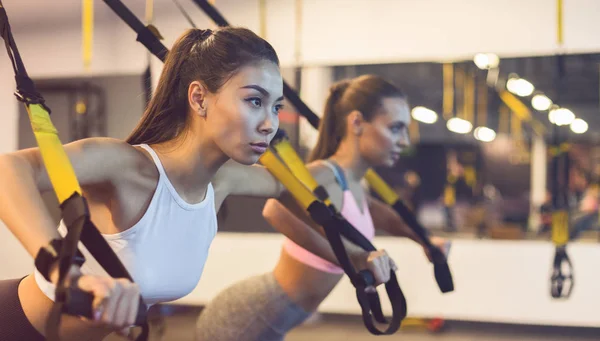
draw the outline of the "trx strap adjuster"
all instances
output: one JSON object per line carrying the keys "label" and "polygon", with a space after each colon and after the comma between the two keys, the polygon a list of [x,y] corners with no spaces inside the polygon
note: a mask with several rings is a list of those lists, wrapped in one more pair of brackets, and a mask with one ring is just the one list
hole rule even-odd
{"label": "trx strap adjuster", "polygon": [[[41,247],[35,259],[34,263],[37,270],[43,275],[46,280],[50,282],[50,270],[51,266],[55,264],[59,259],[59,254],[62,248],[63,243],[64,239],[53,239],[48,245]],[[85,263],[85,258],[81,252],[78,249],[73,259],[73,264],[74,264],[80,267]]]}

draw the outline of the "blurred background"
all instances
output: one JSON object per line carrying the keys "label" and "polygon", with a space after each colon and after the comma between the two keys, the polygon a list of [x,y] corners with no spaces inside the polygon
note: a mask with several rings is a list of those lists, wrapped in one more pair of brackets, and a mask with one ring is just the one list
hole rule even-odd
{"label": "blurred background", "polygon": [[[407,298],[414,329],[439,330],[430,323],[457,327],[435,337],[457,340],[468,340],[467,331],[478,330],[474,337],[488,340],[569,338],[598,339],[600,324],[598,284],[600,280],[600,220],[598,216],[600,165],[600,1],[594,0],[219,0],[211,1],[232,25],[248,27],[269,41],[279,53],[284,77],[313,111],[320,116],[330,85],[339,80],[364,74],[381,74],[408,93],[413,121],[410,127],[412,145],[393,169],[377,169],[430,232],[452,241],[449,259],[457,290],[443,296],[434,284],[431,268],[419,247],[411,242],[378,234],[374,243],[389,252],[399,265],[398,276]],[[155,86],[163,64],[136,41],[136,34],[101,1],[75,0],[4,0],[14,35],[29,72],[52,109],[52,118],[64,143],[92,136],[126,137],[144,111],[149,86]],[[168,315],[202,306],[221,289],[247,276],[271,270],[279,254],[282,237],[263,220],[261,213],[264,200],[230,196],[219,213],[220,226],[202,279],[194,292],[174,304],[157,307],[157,314]],[[14,75],[4,49],[0,49],[0,104],[2,119],[0,126],[0,153],[36,146],[24,108],[14,99]],[[290,340],[343,337],[337,326],[329,335],[325,329],[336,325],[335,316],[350,317],[344,326],[362,339],[370,337],[362,326],[350,282],[344,281],[320,307],[325,322],[291,334]],[[550,296],[550,279],[555,248],[551,240],[552,213],[557,210],[557,187],[562,188],[560,209],[568,211],[571,240],[567,246],[576,282],[571,297],[556,300]],[[144,23],[152,23],[160,32],[167,47],[190,25],[172,0],[123,0]],[[0,227],[0,280],[30,273],[34,263],[6,228]],[[280,120],[299,153],[305,157],[316,141],[316,131],[288,104]],[[217,27],[191,0],[178,0],[199,28]],[[563,171],[556,171],[556,146],[563,144],[568,161]],[[55,197],[45,198],[58,219]],[[173,330],[192,327],[183,323]],[[409,334],[411,339],[420,340],[419,334]]]}

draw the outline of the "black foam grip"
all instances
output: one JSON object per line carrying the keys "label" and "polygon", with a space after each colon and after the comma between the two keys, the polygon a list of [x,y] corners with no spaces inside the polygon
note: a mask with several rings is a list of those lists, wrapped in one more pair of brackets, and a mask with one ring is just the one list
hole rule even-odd
{"label": "black foam grip", "polygon": [[[93,305],[94,295],[76,288],[69,288],[67,291],[66,301],[63,307],[63,313],[75,316],[82,316],[93,320]],[[135,321],[135,325],[139,326],[147,322],[147,308],[145,304],[140,298],[138,310]]]}
{"label": "black foam grip", "polygon": [[[574,286],[573,267],[566,251],[566,246],[560,246],[556,248],[553,264],[553,270],[551,280],[551,294],[553,298],[569,298]],[[567,273],[563,273],[563,267],[566,267]]]}

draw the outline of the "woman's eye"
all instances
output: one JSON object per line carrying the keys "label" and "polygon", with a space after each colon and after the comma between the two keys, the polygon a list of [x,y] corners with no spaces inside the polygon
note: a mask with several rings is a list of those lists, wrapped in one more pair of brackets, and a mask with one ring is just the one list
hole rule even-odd
{"label": "woman's eye", "polygon": [[279,104],[281,105],[276,105],[274,110],[277,114],[283,109],[283,105]]}
{"label": "woman's eye", "polygon": [[390,130],[394,133],[398,133],[402,132],[405,127],[405,125],[394,125],[390,127]]}
{"label": "woman's eye", "polygon": [[261,107],[261,105],[262,103],[260,98],[251,98],[246,100],[248,101],[246,102],[250,102],[253,106],[257,107]]}

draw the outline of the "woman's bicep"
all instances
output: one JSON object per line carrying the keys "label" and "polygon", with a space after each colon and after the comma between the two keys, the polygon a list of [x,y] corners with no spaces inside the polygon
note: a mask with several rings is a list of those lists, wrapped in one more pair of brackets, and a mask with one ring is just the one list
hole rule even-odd
{"label": "woman's bicep", "polygon": [[285,191],[280,196],[278,199],[271,199],[267,201],[263,210],[263,215],[268,222],[274,221],[273,222],[283,226],[287,224],[294,224],[294,227],[304,229],[313,229],[324,235],[324,233],[321,226],[317,225],[310,217],[307,211],[302,208],[294,199],[289,192]]}
{"label": "woman's bicep", "polygon": [[264,167],[259,165],[245,166],[230,160],[221,168],[215,177],[215,181],[222,190],[225,195],[242,195],[258,197],[278,197],[284,186]]}
{"label": "woman's bicep", "polygon": [[[79,184],[83,186],[110,182],[115,174],[123,174],[123,171],[126,167],[126,160],[130,157],[133,150],[131,146],[125,146],[124,142],[111,139],[98,139],[97,138],[80,140],[64,145],[64,149],[77,179]],[[26,162],[31,168],[33,172],[33,176],[39,191],[43,192],[52,190],[52,184],[38,147],[22,150],[14,153],[13,156]]]}
{"label": "woman's bicep", "polygon": [[263,210],[263,216],[270,225],[295,243],[308,250],[314,253],[319,254],[327,253],[329,248],[327,242],[324,237],[324,232],[321,227],[313,223],[305,213],[301,212],[292,212],[277,199],[268,199]]}
{"label": "woman's bicep", "polygon": [[263,216],[268,223],[281,233],[289,237],[290,230],[294,230],[301,233],[303,230],[305,231],[311,228],[310,226],[288,210],[285,206],[275,199],[269,199],[265,204],[263,211]]}

